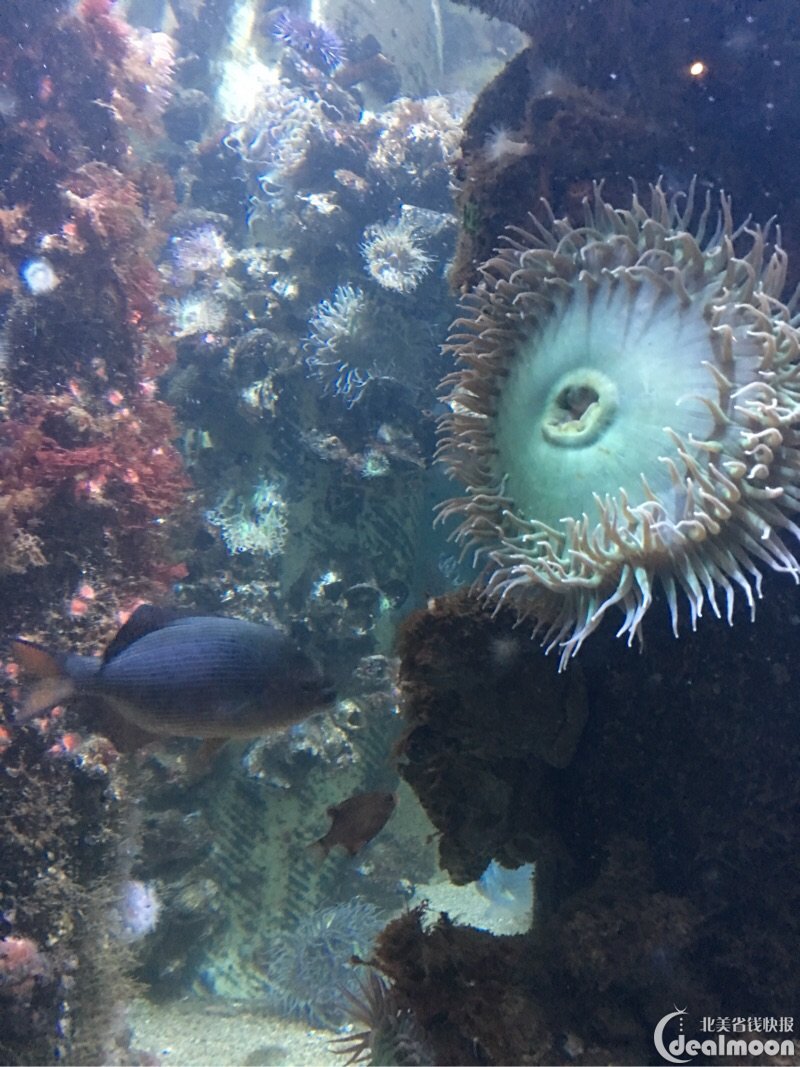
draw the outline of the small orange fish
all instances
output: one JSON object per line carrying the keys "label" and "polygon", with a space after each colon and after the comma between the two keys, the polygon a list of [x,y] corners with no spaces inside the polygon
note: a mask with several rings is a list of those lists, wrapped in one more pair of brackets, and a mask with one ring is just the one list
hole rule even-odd
{"label": "small orange fish", "polygon": [[352,857],[379,833],[390,817],[396,806],[396,794],[388,792],[371,792],[354,795],[339,804],[330,806],[327,810],[327,814],[332,820],[331,826],[325,835],[309,847],[322,861],[335,846],[342,846]]}

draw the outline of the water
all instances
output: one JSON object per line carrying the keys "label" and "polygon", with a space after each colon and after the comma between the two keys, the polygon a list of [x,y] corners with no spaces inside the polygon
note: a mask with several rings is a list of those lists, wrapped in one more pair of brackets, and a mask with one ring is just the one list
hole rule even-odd
{"label": "water", "polygon": [[[655,1062],[679,1030],[674,1005],[686,1005],[685,1039],[791,1040],[797,996],[797,871],[796,578],[800,329],[790,295],[798,276],[798,21],[790,0],[507,2],[315,0],[280,6],[242,0],[38,0],[0,10],[0,548],[3,631],[60,651],[99,655],[142,602],[275,624],[317,661],[338,692],[336,704],[290,728],[230,741],[212,756],[188,738],[146,736],[85,692],[20,726],[20,666],[4,648],[0,775],[5,820],[0,897],[0,1061],[11,1063],[343,1063],[334,1044],[370,1063]],[[372,839],[319,860],[309,846],[329,830],[331,805],[370,791],[396,791],[398,809]],[[688,1052],[754,1061],[756,1046]]]}

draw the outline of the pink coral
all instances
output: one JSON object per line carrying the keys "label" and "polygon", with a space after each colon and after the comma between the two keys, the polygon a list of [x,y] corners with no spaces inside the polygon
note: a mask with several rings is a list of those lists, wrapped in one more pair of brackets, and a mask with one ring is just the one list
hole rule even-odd
{"label": "pink coral", "polygon": [[[8,420],[0,426],[0,535],[0,573],[15,573],[44,562],[59,552],[58,540],[42,536],[45,528],[59,529],[58,516],[66,512],[74,516],[76,505],[88,516],[98,508],[116,517],[117,551],[122,553],[132,572],[143,567],[156,582],[166,578],[175,566],[161,559],[157,550],[161,521],[185,507],[190,484],[178,452],[170,443],[177,434],[170,409],[161,401],[140,395],[125,403],[123,396],[118,406],[108,414],[94,415],[69,393],[50,397],[26,396],[21,418]],[[106,539],[112,536],[111,527],[104,527]],[[49,520],[47,527],[41,523],[45,511]]]}
{"label": "pink coral", "polygon": [[12,999],[25,1002],[29,1001],[37,981],[46,977],[49,972],[48,962],[34,941],[27,937],[8,936],[0,940],[0,999]]}

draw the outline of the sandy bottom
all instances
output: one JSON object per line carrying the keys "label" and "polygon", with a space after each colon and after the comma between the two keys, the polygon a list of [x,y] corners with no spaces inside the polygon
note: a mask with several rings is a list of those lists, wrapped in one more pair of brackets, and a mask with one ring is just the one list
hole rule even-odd
{"label": "sandy bottom", "polygon": [[344,1059],[330,1049],[330,1044],[338,1035],[329,1031],[310,1029],[306,1026],[245,1008],[237,1009],[235,1004],[218,1005],[200,1000],[187,1000],[162,1006],[141,1000],[130,1005],[129,1020],[134,1032],[132,1047],[157,1056],[165,1067],[278,1067],[342,1067]]}

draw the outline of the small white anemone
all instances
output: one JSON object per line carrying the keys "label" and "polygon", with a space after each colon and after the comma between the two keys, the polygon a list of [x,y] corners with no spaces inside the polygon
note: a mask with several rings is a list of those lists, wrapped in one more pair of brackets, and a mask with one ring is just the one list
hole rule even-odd
{"label": "small white anemone", "polygon": [[401,293],[409,293],[415,290],[424,276],[430,271],[433,261],[419,243],[417,231],[402,218],[375,225],[366,230],[361,248],[367,273],[383,288]]}
{"label": "small white anemone", "polygon": [[60,280],[55,270],[49,260],[43,257],[36,257],[26,261],[20,269],[20,274],[29,291],[35,296],[51,293],[59,284]]}
{"label": "small white anemone", "polygon": [[502,125],[496,125],[491,128],[484,141],[483,148],[484,155],[488,163],[498,169],[502,169],[519,159],[533,153],[533,146],[530,142],[516,138],[509,128]]}
{"label": "small white anemone", "polygon": [[170,302],[169,309],[174,323],[173,334],[178,339],[204,334],[216,334],[224,329],[227,316],[227,310],[224,301],[211,293],[203,290],[189,293],[181,299]]}

